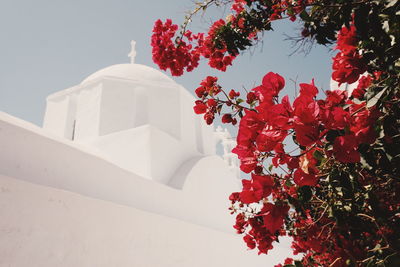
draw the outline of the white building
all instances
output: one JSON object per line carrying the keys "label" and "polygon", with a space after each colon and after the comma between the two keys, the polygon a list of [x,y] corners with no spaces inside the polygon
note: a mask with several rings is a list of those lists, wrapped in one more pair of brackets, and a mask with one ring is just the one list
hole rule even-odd
{"label": "white building", "polygon": [[[194,99],[192,95],[166,75],[152,68],[134,63],[135,51],[131,50],[131,64],[114,65],[95,72],[78,85],[58,92],[48,97],[43,129],[4,113],[0,114],[0,266],[66,266],[132,266],[141,267],[188,266],[272,266],[288,256],[288,248],[280,247],[267,256],[257,256],[256,251],[248,251],[240,236],[236,235],[233,230],[234,217],[229,214],[229,193],[240,190],[234,159],[226,153],[223,159],[215,154],[215,133],[212,127],[207,126],[192,110]],[[233,144],[225,139],[226,133],[220,131],[217,135],[228,148]]]}

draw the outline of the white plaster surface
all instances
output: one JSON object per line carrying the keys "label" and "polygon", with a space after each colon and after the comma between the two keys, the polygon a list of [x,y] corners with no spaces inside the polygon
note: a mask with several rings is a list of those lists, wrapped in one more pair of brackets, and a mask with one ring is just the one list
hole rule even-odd
{"label": "white plaster surface", "polygon": [[171,185],[165,185],[120,168],[103,157],[101,153],[88,146],[82,146],[68,140],[49,135],[42,129],[24,121],[19,120],[4,113],[0,113],[0,173],[16,178],[39,184],[71,191],[88,196],[138,208],[144,210],[226,231],[231,231],[232,219],[227,210],[229,203],[227,198],[231,192],[238,190],[238,181],[232,178],[232,173],[219,156],[203,156],[189,159],[177,169],[170,181]]}
{"label": "white plaster surface", "polygon": [[124,169],[160,183],[167,184],[171,177],[185,161],[198,156],[215,154],[215,141],[213,127],[206,125],[193,111],[194,97],[187,90],[159,71],[141,64],[120,64],[105,68],[91,75],[79,85],[60,91],[48,97],[44,125],[45,129],[61,137],[69,139],[81,144],[93,147],[100,151],[102,156],[114,164]]}
{"label": "white plaster surface", "polygon": [[257,256],[254,251],[248,251],[240,237],[178,220],[146,212],[133,208],[82,196],[78,194],[43,186],[36,185],[0,175],[0,256],[0,266],[5,267],[87,267],[123,267],[127,266],[144,267],[215,267],[272,266],[286,256],[286,249],[279,249],[268,256]]}
{"label": "white plaster surface", "polygon": [[140,64],[118,64],[109,66],[98,71],[94,73],[82,81],[81,85],[105,76],[116,77],[133,80],[143,79],[155,82],[156,83],[175,83],[173,80],[163,73],[153,68]]}

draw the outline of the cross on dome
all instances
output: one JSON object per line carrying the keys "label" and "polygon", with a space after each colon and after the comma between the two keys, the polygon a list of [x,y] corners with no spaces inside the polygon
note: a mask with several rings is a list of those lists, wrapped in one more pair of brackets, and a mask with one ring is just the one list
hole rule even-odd
{"label": "cross on dome", "polygon": [[129,54],[128,53],[128,57],[130,57],[130,63],[133,64],[135,63],[136,51],[135,49],[136,41],[132,40],[131,43],[131,50]]}

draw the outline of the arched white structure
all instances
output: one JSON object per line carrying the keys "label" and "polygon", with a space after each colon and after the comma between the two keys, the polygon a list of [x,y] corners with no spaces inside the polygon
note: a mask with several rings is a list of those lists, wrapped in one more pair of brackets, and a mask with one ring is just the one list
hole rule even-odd
{"label": "arched white structure", "polygon": [[72,140],[81,144],[96,148],[107,159],[120,167],[161,183],[167,184],[180,165],[194,157],[215,154],[215,143],[212,127],[208,126],[192,112],[194,100],[192,95],[166,75],[155,69],[139,64],[118,64],[99,70],[85,79],[80,85],[55,93],[47,98],[47,105],[44,123],[44,128],[58,135]]}
{"label": "arched white structure", "polygon": [[212,126],[207,126],[192,110],[194,99],[192,95],[166,75],[154,69],[138,64],[120,64],[101,69],[88,77],[80,84],[48,96],[43,129],[31,124],[0,112],[0,266],[24,267],[29,266],[54,267],[87,266],[190,267],[211,266],[273,266],[289,256],[289,249],[282,246],[267,256],[259,256],[253,251],[246,251],[246,247],[240,236],[234,235],[232,226],[234,219],[229,213],[229,193],[239,190],[237,169],[229,151],[234,143],[222,130],[217,134],[222,141],[225,151],[223,159],[215,154],[215,134]]}
{"label": "arched white structure", "polygon": [[176,84],[173,80],[165,74],[155,69],[145,65],[139,64],[117,64],[115,65],[109,66],[97,71],[89,76],[83,80],[81,84],[84,84],[88,82],[93,81],[97,79],[107,77],[111,77],[130,80],[137,81],[144,81],[152,83],[165,83]]}

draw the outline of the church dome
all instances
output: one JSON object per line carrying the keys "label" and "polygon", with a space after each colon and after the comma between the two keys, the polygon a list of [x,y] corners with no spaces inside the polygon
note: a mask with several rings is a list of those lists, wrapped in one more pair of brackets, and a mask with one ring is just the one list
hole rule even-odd
{"label": "church dome", "polygon": [[82,84],[95,80],[101,77],[110,77],[126,79],[138,81],[145,81],[157,83],[161,82],[162,83],[170,83],[176,84],[173,80],[165,74],[160,71],[150,67],[140,64],[117,64],[102,69],[92,74],[82,81],[81,85]]}

